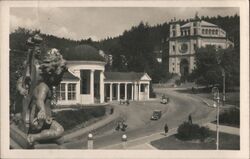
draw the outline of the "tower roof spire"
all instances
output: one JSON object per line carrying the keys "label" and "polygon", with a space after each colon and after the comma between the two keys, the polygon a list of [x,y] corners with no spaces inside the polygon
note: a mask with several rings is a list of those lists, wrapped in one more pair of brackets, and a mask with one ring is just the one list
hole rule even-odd
{"label": "tower roof spire", "polygon": [[200,19],[198,15],[198,12],[196,10],[195,16],[196,17],[193,19],[198,20]]}

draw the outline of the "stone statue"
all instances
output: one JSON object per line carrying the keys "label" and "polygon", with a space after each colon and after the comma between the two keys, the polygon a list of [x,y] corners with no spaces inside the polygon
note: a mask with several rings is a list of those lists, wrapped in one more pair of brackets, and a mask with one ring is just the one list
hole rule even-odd
{"label": "stone statue", "polygon": [[24,62],[25,66],[26,66],[22,76],[18,79],[17,84],[17,89],[22,97],[22,123],[19,127],[27,136],[27,140],[30,145],[32,145],[36,142],[57,139],[62,136],[64,130],[62,126],[56,121],[52,118],[51,111],[51,105],[55,103],[55,88],[60,84],[63,74],[66,70],[66,65],[65,61],[62,56],[57,49],[47,49],[44,47],[42,47],[42,38],[36,33],[33,37],[29,38],[27,42],[29,45],[28,55],[26,61]]}

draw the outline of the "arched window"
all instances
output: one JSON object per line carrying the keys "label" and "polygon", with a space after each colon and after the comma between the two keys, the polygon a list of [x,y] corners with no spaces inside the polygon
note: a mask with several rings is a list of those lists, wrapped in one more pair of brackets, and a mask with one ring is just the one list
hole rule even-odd
{"label": "arched window", "polygon": [[208,29],[205,30],[206,34],[208,34]]}
{"label": "arched window", "polygon": [[197,29],[195,27],[193,31],[195,32],[192,34],[196,35],[197,33]]}
{"label": "arched window", "polygon": [[202,30],[202,34],[205,34],[205,30],[203,28]]}
{"label": "arched window", "polygon": [[176,35],[176,32],[174,30],[173,32],[173,37],[177,36]]}
{"label": "arched window", "polygon": [[218,30],[215,30],[215,34],[218,35]]}

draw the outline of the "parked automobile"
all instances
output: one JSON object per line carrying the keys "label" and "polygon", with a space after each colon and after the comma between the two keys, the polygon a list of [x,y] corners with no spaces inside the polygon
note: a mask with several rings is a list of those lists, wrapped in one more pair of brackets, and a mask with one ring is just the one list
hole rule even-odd
{"label": "parked automobile", "polygon": [[169,98],[167,97],[165,96],[167,95],[163,95],[160,102],[162,104],[167,104],[169,102]]}
{"label": "parked automobile", "polygon": [[152,116],[151,115],[151,120],[156,120],[160,119],[162,114],[161,110],[154,110]]}

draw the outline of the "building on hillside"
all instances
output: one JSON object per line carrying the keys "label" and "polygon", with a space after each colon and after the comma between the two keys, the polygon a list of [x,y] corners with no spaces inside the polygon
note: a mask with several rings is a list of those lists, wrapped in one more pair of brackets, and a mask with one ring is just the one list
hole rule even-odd
{"label": "building on hillside", "polygon": [[163,51],[162,46],[158,45],[154,46],[154,51],[153,52],[158,63],[162,63],[162,57]]}
{"label": "building on hillside", "polygon": [[218,48],[222,48],[224,49],[230,47],[228,46],[233,46],[233,43],[227,38],[226,33],[223,29],[216,25],[205,21],[198,18],[195,19],[181,26],[178,22],[172,21],[170,24],[169,50],[169,73],[175,73],[181,75],[186,75],[192,72],[195,66],[195,50],[198,48],[205,47],[208,45],[213,45]]}
{"label": "building on hillside", "polygon": [[74,104],[87,105],[109,102],[117,100],[125,99],[134,100],[149,100],[149,88],[151,79],[147,73],[123,72],[105,72],[105,59],[100,55],[98,50],[88,45],[81,45],[74,48],[63,54],[63,57],[67,60],[67,64],[68,70],[64,75],[62,80],[60,84],[57,88],[57,93],[58,105],[76,105]]}

